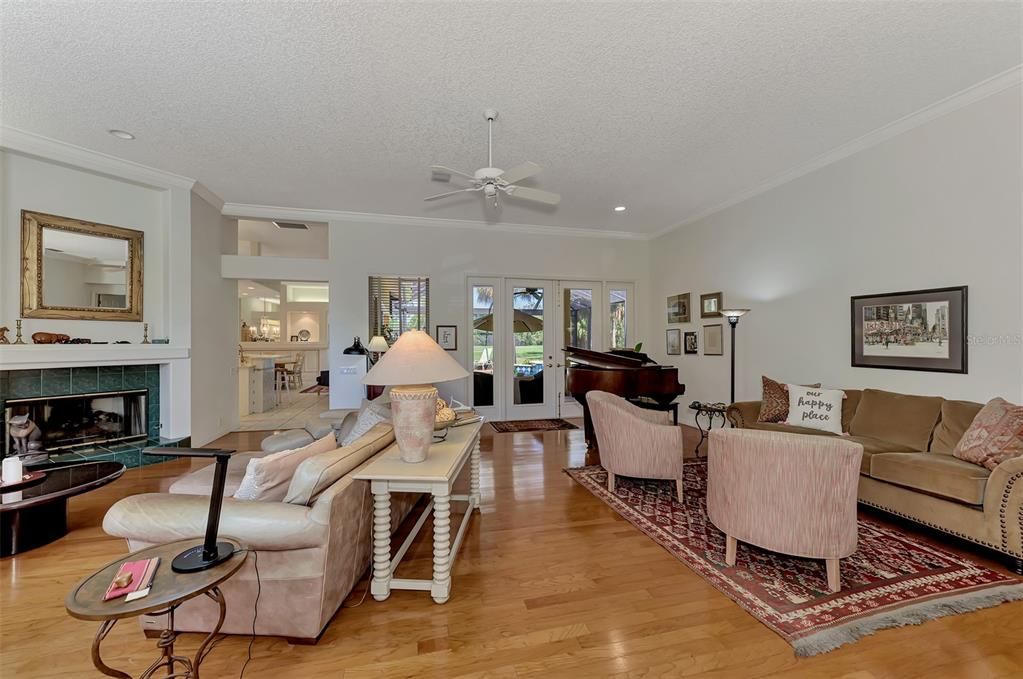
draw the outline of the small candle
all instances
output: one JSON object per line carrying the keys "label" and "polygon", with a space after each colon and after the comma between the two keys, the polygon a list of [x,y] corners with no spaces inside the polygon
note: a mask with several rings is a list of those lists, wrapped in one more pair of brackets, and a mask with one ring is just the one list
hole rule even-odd
{"label": "small candle", "polygon": [[0,478],[3,484],[10,484],[20,482],[23,477],[23,467],[21,459],[15,455],[4,459],[2,463],[2,471],[0,471]]}

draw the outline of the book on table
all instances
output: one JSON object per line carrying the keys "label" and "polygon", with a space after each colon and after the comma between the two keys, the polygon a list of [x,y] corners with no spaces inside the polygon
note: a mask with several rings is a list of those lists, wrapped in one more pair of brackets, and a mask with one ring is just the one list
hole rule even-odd
{"label": "book on table", "polygon": [[[160,562],[160,557],[131,561],[121,564],[114,578],[107,589],[103,600],[106,601],[149,588]],[[122,584],[124,579],[128,580],[126,584]]]}

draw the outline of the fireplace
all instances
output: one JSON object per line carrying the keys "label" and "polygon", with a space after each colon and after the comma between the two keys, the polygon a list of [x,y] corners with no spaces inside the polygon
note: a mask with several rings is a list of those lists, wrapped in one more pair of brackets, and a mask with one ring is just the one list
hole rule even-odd
{"label": "fireplace", "polygon": [[15,399],[8,399],[4,404],[6,427],[3,454],[6,456],[19,453],[15,434],[26,417],[39,429],[24,437],[29,456],[71,449],[81,446],[146,439],[147,435],[147,389],[130,390]]}

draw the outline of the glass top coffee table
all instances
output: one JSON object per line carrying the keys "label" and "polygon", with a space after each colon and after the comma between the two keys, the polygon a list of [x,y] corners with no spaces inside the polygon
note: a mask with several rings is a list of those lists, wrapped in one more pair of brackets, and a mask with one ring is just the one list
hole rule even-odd
{"label": "glass top coffee table", "polygon": [[46,478],[42,481],[17,491],[0,494],[0,556],[11,556],[49,543],[67,534],[67,498],[84,493],[114,481],[124,473],[126,465],[116,462],[99,461],[66,465],[41,465],[33,469],[45,472]]}

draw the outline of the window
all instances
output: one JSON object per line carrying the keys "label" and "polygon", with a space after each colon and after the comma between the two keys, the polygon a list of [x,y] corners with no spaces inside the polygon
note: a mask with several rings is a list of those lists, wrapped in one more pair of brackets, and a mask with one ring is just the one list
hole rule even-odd
{"label": "window", "polygon": [[609,290],[609,308],[610,348],[628,348],[628,289],[612,287]]}
{"label": "window", "polygon": [[369,323],[370,337],[381,335],[391,344],[405,331],[418,329],[429,332],[429,279],[425,277],[383,276],[370,276],[369,281]]}

